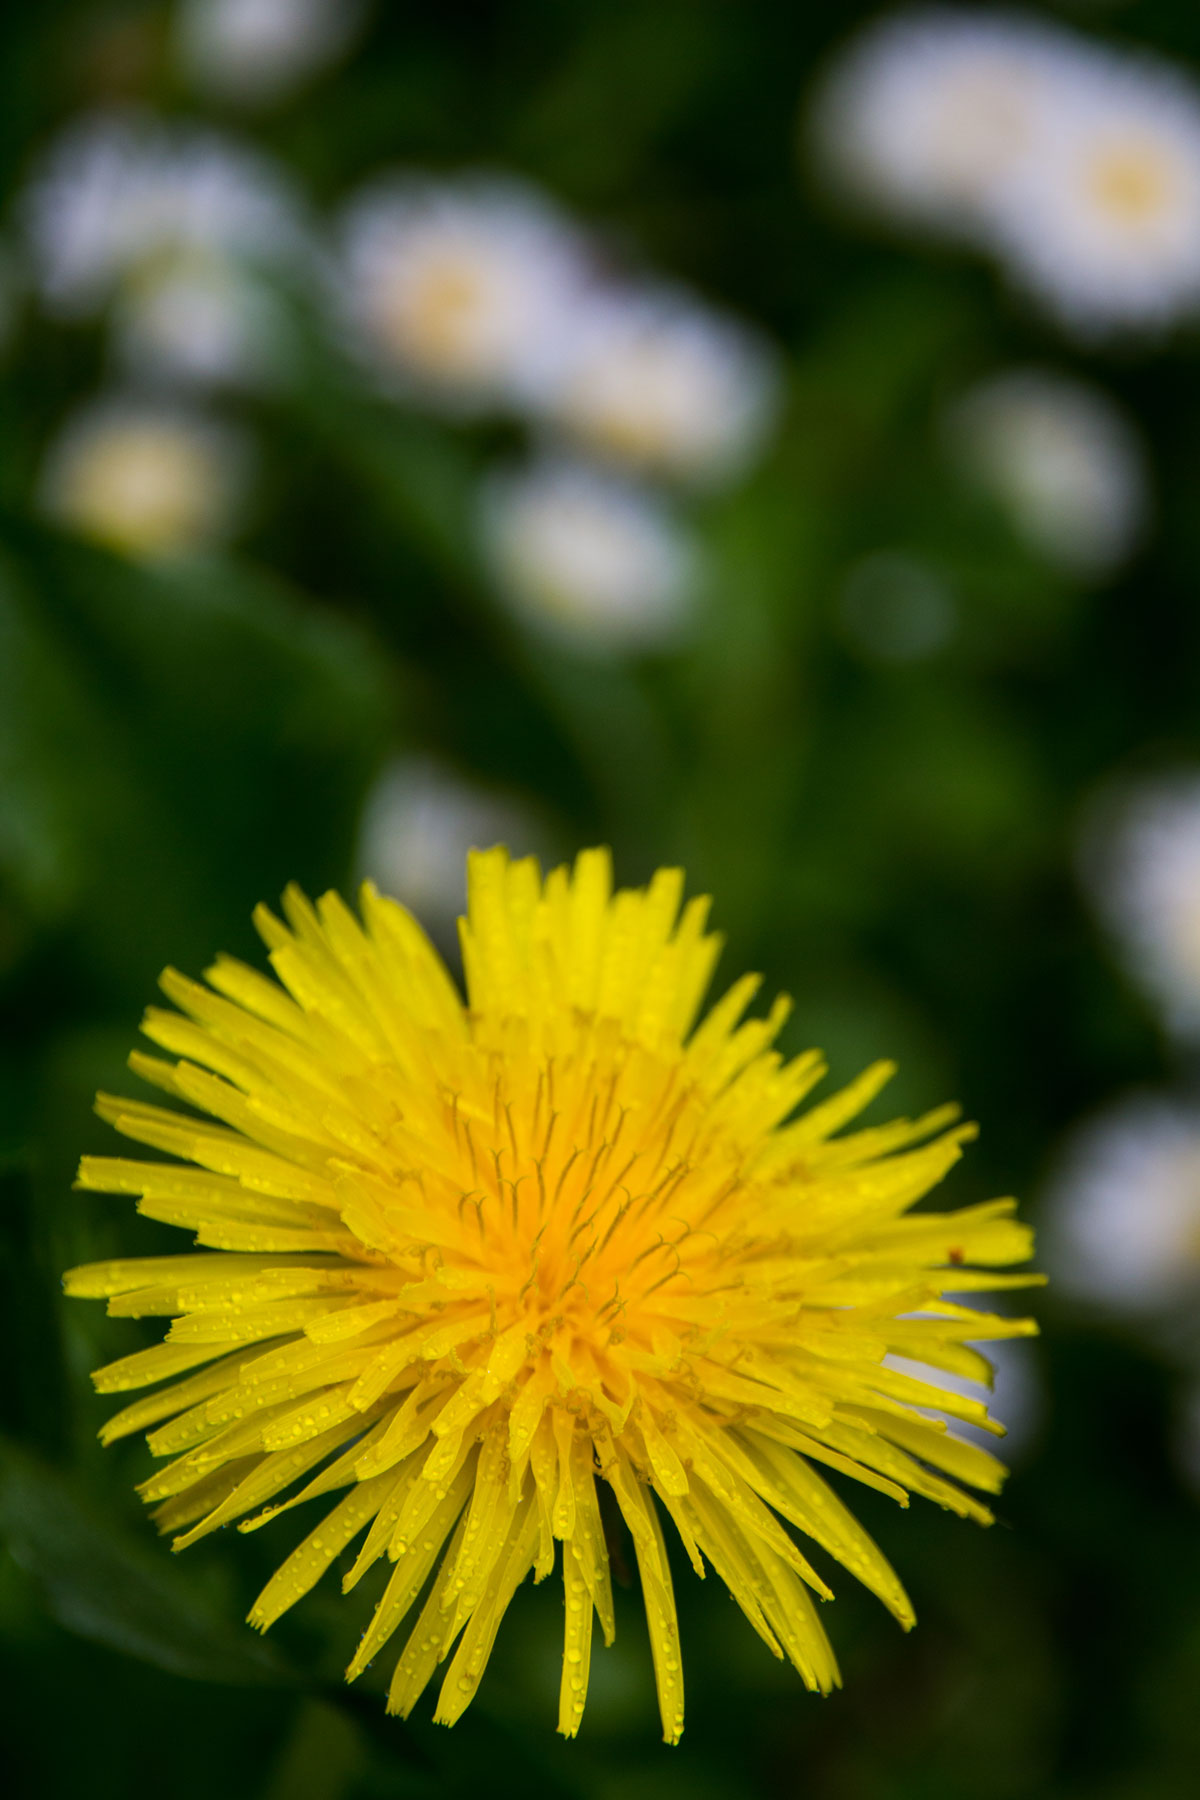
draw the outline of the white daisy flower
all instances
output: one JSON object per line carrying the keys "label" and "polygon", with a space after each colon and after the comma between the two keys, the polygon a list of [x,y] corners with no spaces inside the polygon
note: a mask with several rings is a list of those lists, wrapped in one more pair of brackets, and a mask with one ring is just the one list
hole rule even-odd
{"label": "white daisy flower", "polygon": [[1159,1006],[1169,1030],[1186,1041],[1200,1041],[1200,771],[1179,772],[1100,794],[1090,808],[1081,837],[1080,864],[1084,883],[1099,914],[1112,933],[1130,973]]}
{"label": "white daisy flower", "polygon": [[980,226],[980,208],[1014,171],[1039,160],[1039,149],[1062,84],[1064,65],[1089,62],[1091,56],[1078,41],[1029,18],[928,8],[889,17],[863,31],[838,58],[817,97],[812,122],[816,153],[825,175],[846,195],[911,223],[974,234]]}
{"label": "white daisy flower", "polygon": [[347,52],[364,25],[367,10],[364,0],[183,0],[176,13],[175,44],[177,61],[187,79],[198,89],[218,99],[244,105],[266,105],[286,97]]}
{"label": "white daisy flower", "polygon": [[248,472],[248,450],[244,437],[227,424],[159,404],[129,398],[98,401],[74,414],[51,447],[42,470],[38,498],[44,513],[85,537],[137,558],[154,560],[188,554],[214,545],[231,534]]}
{"label": "white daisy flower", "polygon": [[742,324],[704,308],[683,292],[667,288],[599,293],[579,310],[560,342],[560,358],[546,360],[541,399],[546,416],[587,452],[650,472],[700,482],[728,479],[744,468],[760,448],[778,410],[780,379],[776,359],[764,341]]}
{"label": "white daisy flower", "polygon": [[1102,390],[1061,375],[1036,369],[1015,369],[985,380],[963,395],[947,417],[947,440],[956,465],[1001,504],[1019,537],[1048,561],[1076,575],[1095,577],[1108,573],[1128,557],[1147,521],[1150,484],[1143,447],[1132,425]]}
{"label": "white daisy flower", "polygon": [[1076,80],[1060,83],[1053,115],[1037,158],[1011,173],[992,198],[993,235],[1016,280],[1080,337],[1092,339],[1122,328],[1155,329],[1200,307],[1200,94],[1172,68],[1113,56],[1098,66],[1091,62]]}
{"label": "white daisy flower", "polygon": [[125,271],[160,243],[163,208],[155,203],[151,165],[145,154],[146,122],[122,113],[96,115],[70,125],[43,159],[20,202],[35,280],[42,299],[53,312],[66,317],[87,317],[100,309]]}
{"label": "white daisy flower", "polygon": [[35,281],[47,308],[62,317],[87,318],[117,303],[121,350],[138,374],[245,380],[270,371],[278,352],[279,328],[261,273],[306,267],[310,251],[298,204],[279,172],[260,155],[206,130],[158,123],[142,115],[118,113],[93,116],[68,130],[51,150],[24,196],[23,213]]}
{"label": "white daisy flower", "polygon": [[1200,1292],[1200,1110],[1156,1095],[1132,1095],[1080,1128],[1070,1142],[1048,1193],[1043,1238],[1047,1264],[1056,1288],[1116,1309],[1142,1313],[1166,1311]]}
{"label": "white daisy flower", "polygon": [[456,920],[465,905],[466,852],[504,843],[515,856],[544,851],[546,833],[541,819],[517,796],[470,782],[439,762],[426,756],[404,756],[390,762],[372,786],[364,806],[356,860],[361,878],[373,880],[383,891],[401,900],[443,941],[453,940]]}
{"label": "white daisy flower", "polygon": [[[1005,1422],[1006,1434],[998,1443],[995,1435],[957,1419],[949,1421],[953,1434],[999,1454],[1007,1464],[1019,1463],[1036,1444],[1047,1406],[1039,1369],[1037,1345],[1029,1339],[1014,1338],[969,1345],[992,1370],[989,1380],[981,1367],[979,1379],[972,1379],[890,1353],[883,1359],[886,1367],[957,1395],[979,1400]],[[935,1407],[920,1409],[930,1416],[939,1416]]]}
{"label": "white daisy flower", "polygon": [[517,613],[535,627],[586,648],[638,648],[667,643],[678,637],[687,624],[697,572],[694,548],[667,511],[647,491],[608,474],[563,461],[548,460],[526,471],[495,478],[485,490],[482,516],[484,547],[500,586]]}
{"label": "white daisy flower", "polygon": [[246,268],[221,256],[183,253],[145,267],[123,283],[114,306],[115,340],[122,364],[144,381],[181,380],[199,384],[269,387],[287,371],[294,349],[292,326],[276,296]]}
{"label": "white daisy flower", "polygon": [[537,192],[513,180],[485,177],[441,181],[413,176],[388,179],[364,192],[349,208],[344,222],[340,301],[362,349],[380,373],[458,408],[524,403],[534,372],[578,304],[584,260],[578,234]]}

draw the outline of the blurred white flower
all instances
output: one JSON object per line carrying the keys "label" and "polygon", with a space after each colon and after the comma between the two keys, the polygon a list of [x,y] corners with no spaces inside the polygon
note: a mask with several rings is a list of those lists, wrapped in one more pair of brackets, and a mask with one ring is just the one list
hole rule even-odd
{"label": "blurred white flower", "polygon": [[1133,1095],[1079,1128],[1067,1147],[1048,1194],[1042,1238],[1046,1260],[1055,1288],[1117,1309],[1143,1313],[1164,1311],[1200,1292],[1200,1110],[1155,1095]]}
{"label": "blurred white flower", "polygon": [[817,97],[813,115],[814,144],[823,173],[847,196],[914,223],[974,234],[979,230],[982,206],[1017,169],[1038,164],[1048,117],[1057,104],[1066,66],[1091,59],[1078,41],[1026,17],[928,8],[887,17],[863,31],[838,58]]}
{"label": "blurred white flower", "polygon": [[1111,932],[1131,974],[1157,1003],[1171,1032],[1186,1040],[1200,1040],[1200,771],[1178,772],[1103,792],[1091,803],[1081,836],[1080,861],[1082,879],[1100,916]]}
{"label": "blurred white flower", "polygon": [[245,105],[266,105],[287,96],[348,51],[365,23],[366,7],[362,0],[182,0],[177,12],[175,31],[177,59],[186,77],[197,88],[217,98]]}
{"label": "blurred white flower", "polygon": [[262,275],[306,266],[310,250],[299,207],[284,178],[263,156],[203,129],[158,123],[140,114],[110,113],[90,117],[70,128],[51,149],[23,197],[23,215],[35,281],[47,308],[62,317],[89,318],[116,302],[122,354],[137,374],[237,380],[273,374],[279,348],[279,323]]}
{"label": "blurred white flower", "polygon": [[356,860],[361,878],[373,880],[383,891],[403,901],[442,942],[453,936],[455,918],[464,911],[466,854],[469,850],[504,843],[515,857],[544,850],[545,830],[539,816],[516,796],[470,782],[425,755],[395,758],[383,771],[368,794],[363,813]]}
{"label": "blurred white flower", "polygon": [[780,380],[776,360],[765,342],[744,325],[710,311],[677,289],[602,291],[580,308],[559,341],[559,359],[546,358],[541,399],[546,415],[584,450],[651,472],[699,482],[726,479],[740,472],[758,451],[778,409]]}
{"label": "blurred white flower", "polygon": [[1090,339],[1118,329],[1156,327],[1200,306],[1200,94],[1177,70],[1118,52],[1029,18],[933,8],[900,15],[867,28],[840,57],[818,96],[813,121],[817,151],[828,178],[851,196],[908,220],[975,238],[1003,257],[1016,281],[1078,335]]}
{"label": "blurred white flower", "polygon": [[[1000,1439],[983,1429],[955,1418],[948,1421],[951,1433],[998,1455],[1008,1464],[1018,1464],[1033,1448],[1042,1424],[1047,1403],[1040,1375],[1036,1343],[1028,1338],[990,1340],[967,1348],[974,1349],[992,1369],[991,1381],[974,1380],[891,1353],[883,1359],[886,1367],[957,1395],[984,1402],[1007,1429]],[[936,1408],[918,1409],[937,1417]]]}
{"label": "blurred white flower", "polygon": [[647,491],[608,474],[568,462],[548,460],[524,472],[495,477],[484,491],[482,518],[485,548],[499,584],[517,612],[534,626],[582,646],[639,648],[670,642],[687,624],[697,571],[694,547],[658,501]]}
{"label": "blurred white flower", "polygon": [[1082,338],[1094,338],[1120,328],[1157,328],[1200,306],[1200,95],[1181,75],[1167,66],[1112,55],[1100,62],[1090,57],[1076,79],[1059,83],[1052,115],[1037,156],[1011,172],[992,199],[992,230],[1015,278]]}
{"label": "blurred white flower", "polygon": [[82,535],[137,558],[158,559],[195,552],[223,540],[232,530],[247,474],[248,450],[244,438],[229,425],[159,404],[130,399],[96,401],[71,418],[49,450],[41,475],[38,496],[43,512]]}
{"label": "blurred white flower", "polygon": [[1085,576],[1102,576],[1127,558],[1145,524],[1149,506],[1149,482],[1143,447],[1132,425],[1102,390],[1048,371],[1019,368],[981,382],[962,397],[947,417],[947,440],[955,462],[1005,509],[1015,530],[1033,550],[1069,572]]}
{"label": "blurred white flower", "polygon": [[485,176],[450,180],[399,176],[374,185],[350,205],[344,222],[340,301],[360,346],[379,372],[461,409],[525,402],[536,369],[576,307],[584,269],[579,235],[537,192],[513,180]]}
{"label": "blurred white flower", "polygon": [[292,352],[290,324],[272,292],[247,269],[226,258],[182,252],[141,268],[122,285],[113,311],[116,341],[123,365],[143,380],[181,379],[200,384],[268,386],[286,371]]}

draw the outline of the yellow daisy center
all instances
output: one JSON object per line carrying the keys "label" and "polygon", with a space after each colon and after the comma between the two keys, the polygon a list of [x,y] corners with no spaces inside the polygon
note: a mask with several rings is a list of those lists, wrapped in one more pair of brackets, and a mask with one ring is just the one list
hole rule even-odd
{"label": "yellow daisy center", "polygon": [[1169,207],[1174,191],[1173,172],[1169,161],[1156,145],[1132,141],[1110,146],[1095,157],[1090,173],[1090,187],[1096,200],[1103,210],[1121,224],[1135,227],[1154,223]]}
{"label": "yellow daisy center", "polygon": [[489,307],[488,285],[481,271],[466,256],[449,252],[434,257],[412,277],[398,278],[384,297],[381,313],[385,333],[406,356],[440,374],[455,375],[473,372],[477,361],[479,326]]}
{"label": "yellow daisy center", "polygon": [[148,423],[129,422],[81,450],[66,482],[63,504],[74,522],[90,536],[115,548],[137,555],[156,555],[187,548],[202,536],[213,508],[215,475],[212,457],[203,443],[190,442],[184,430]]}

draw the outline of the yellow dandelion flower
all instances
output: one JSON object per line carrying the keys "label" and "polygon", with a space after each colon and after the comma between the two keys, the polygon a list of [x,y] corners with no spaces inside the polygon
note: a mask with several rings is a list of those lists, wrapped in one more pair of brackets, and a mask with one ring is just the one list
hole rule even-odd
{"label": "yellow dandelion flower", "polygon": [[830,1597],[787,1524],[845,1566],[909,1626],[911,1605],[888,1563],[816,1469],[821,1464],[906,1502],[909,1490],[986,1523],[989,1511],[957,1484],[996,1491],[1004,1468],[919,1407],[987,1425],[986,1408],[888,1367],[889,1352],[955,1374],[987,1377],[970,1340],[1024,1334],[1034,1327],[944,1298],[1033,1280],[990,1271],[1027,1258],[1031,1240],[1006,1199],[943,1215],[910,1211],[955,1160],[969,1131],[949,1109],[839,1136],[890,1075],[884,1063],[804,1114],[795,1109],[824,1071],[815,1051],[785,1062],[771,1047],[788,1007],[744,1020],[757,980],[745,976],[695,1025],[720,942],[705,930],[708,901],[682,903],[682,873],[663,869],[644,890],[612,892],[608,854],[591,850],[548,876],[499,849],[472,855],[463,939],[467,1005],[412,916],[367,885],[360,924],[337,896],[285,895],[286,925],[263,908],[255,917],[279,982],[221,957],[200,986],[169,970],[162,986],[179,1011],[149,1010],[142,1029],[172,1060],[135,1053],[132,1068],[191,1111],[102,1096],[98,1109],[120,1132],[177,1160],[83,1159],[82,1187],[138,1195],[140,1212],[195,1232],[198,1254],[92,1264],[65,1277],[70,1294],[107,1298],[115,1315],[172,1317],[166,1340],[98,1371],[103,1393],[168,1382],[108,1421],[105,1442],[142,1429],[164,1465],[140,1490],[178,1549],[231,1520],[251,1531],[290,1506],[340,1491],[340,1499],[268,1582],[249,1618],[266,1629],[365,1531],[346,1589],[385,1556],[391,1573],[347,1674],[357,1677],[427,1592],[391,1678],[388,1709],[406,1715],[450,1652],[435,1718],[452,1724],[476,1692],[504,1612],[525,1575],[548,1576],[560,1552],[566,1626],[558,1729],[573,1736],[585,1708],[594,1613],[608,1642],[614,1629],[601,1491],[606,1484],[637,1555],[666,1740],[683,1729],[683,1676],[663,1514],[701,1576],[710,1563],[764,1641],[816,1691],[838,1683],[837,1665],[810,1596]]}

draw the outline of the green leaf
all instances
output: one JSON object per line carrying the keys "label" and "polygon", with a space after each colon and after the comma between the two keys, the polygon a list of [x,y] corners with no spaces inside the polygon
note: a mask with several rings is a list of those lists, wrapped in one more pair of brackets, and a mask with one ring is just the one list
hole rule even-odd
{"label": "green leaf", "polygon": [[0,1444],[0,1527],[16,1560],[37,1583],[49,1614],[66,1630],[191,1680],[239,1686],[288,1685],[297,1680],[280,1657],[248,1629],[238,1630],[210,1612],[165,1557],[142,1548],[114,1521],[82,1501],[62,1474],[6,1441]]}
{"label": "green leaf", "polygon": [[391,666],[367,633],[264,576],[223,561],[152,571],[30,529],[13,530],[17,550],[0,561],[0,775],[6,800],[0,828],[0,873],[29,917],[74,937],[90,965],[140,988],[168,960],[195,964],[220,947],[241,948],[253,904],[274,899],[290,878],[318,888],[344,880],[363,792],[383,752],[395,709]]}

